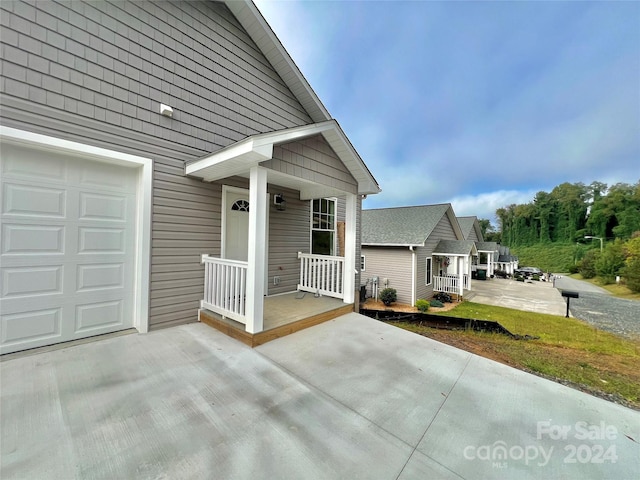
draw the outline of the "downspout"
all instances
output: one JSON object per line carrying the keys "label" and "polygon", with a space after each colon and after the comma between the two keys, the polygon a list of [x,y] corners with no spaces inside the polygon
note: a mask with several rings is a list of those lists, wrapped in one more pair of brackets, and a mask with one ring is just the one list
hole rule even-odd
{"label": "downspout", "polygon": [[411,283],[412,281],[411,290],[411,301],[412,301],[411,305],[414,306],[416,303],[416,253],[413,246],[409,246],[409,248],[412,253],[412,259],[411,257],[412,264],[412,268]]}

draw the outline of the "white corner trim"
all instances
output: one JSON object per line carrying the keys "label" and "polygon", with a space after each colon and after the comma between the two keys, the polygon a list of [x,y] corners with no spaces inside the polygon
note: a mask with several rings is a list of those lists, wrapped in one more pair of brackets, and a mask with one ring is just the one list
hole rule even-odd
{"label": "white corner trim", "polygon": [[87,159],[140,169],[136,211],[137,215],[136,256],[135,281],[134,317],[133,325],[141,334],[149,331],[150,266],[151,246],[151,223],[153,159],[129,154],[35,133],[4,126],[0,126],[0,142],[8,142],[22,144],[27,146],[51,150],[82,157]]}

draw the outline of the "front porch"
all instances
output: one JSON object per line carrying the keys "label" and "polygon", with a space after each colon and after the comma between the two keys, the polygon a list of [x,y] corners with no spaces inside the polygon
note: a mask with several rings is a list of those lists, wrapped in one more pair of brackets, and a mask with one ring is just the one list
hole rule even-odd
{"label": "front porch", "polygon": [[316,296],[312,293],[304,292],[293,292],[264,298],[263,331],[255,333],[246,332],[244,324],[206,309],[200,309],[199,314],[200,321],[251,347],[257,346],[306,328],[328,321],[354,311],[354,304],[346,304],[340,299],[327,296]]}

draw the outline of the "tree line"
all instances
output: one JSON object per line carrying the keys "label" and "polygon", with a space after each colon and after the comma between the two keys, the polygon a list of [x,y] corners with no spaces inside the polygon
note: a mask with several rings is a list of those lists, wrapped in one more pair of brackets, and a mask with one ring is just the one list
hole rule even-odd
{"label": "tree line", "polygon": [[640,179],[636,184],[619,183],[609,186],[601,182],[594,182],[589,185],[581,183],[564,183],[555,187],[551,192],[539,191],[532,202],[525,204],[513,204],[495,211],[499,224],[499,231],[492,234],[489,230],[489,237],[511,247],[544,243],[571,243],[583,240],[585,236],[600,237],[603,241],[616,239],[625,240],[630,239],[634,232],[640,231]]}
{"label": "tree line", "polygon": [[544,244],[581,244],[590,246],[586,252],[576,248],[575,260],[566,266],[570,273],[580,272],[584,278],[598,277],[605,283],[612,283],[621,276],[631,291],[640,292],[640,179],[636,184],[619,183],[609,186],[601,182],[594,182],[589,185],[565,183],[557,186],[550,192],[539,191],[529,204],[513,204],[496,211],[500,231],[493,231],[489,220],[479,220],[486,240],[499,242],[513,248]]}

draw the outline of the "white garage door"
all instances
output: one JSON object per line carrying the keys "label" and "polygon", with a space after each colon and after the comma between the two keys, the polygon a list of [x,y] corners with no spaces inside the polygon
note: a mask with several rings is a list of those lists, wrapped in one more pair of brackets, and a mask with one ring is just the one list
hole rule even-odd
{"label": "white garage door", "polygon": [[5,143],[0,151],[0,198],[2,203],[0,223],[1,319],[0,352],[6,353],[127,329],[133,326],[135,257],[136,196],[138,171],[134,169]]}

